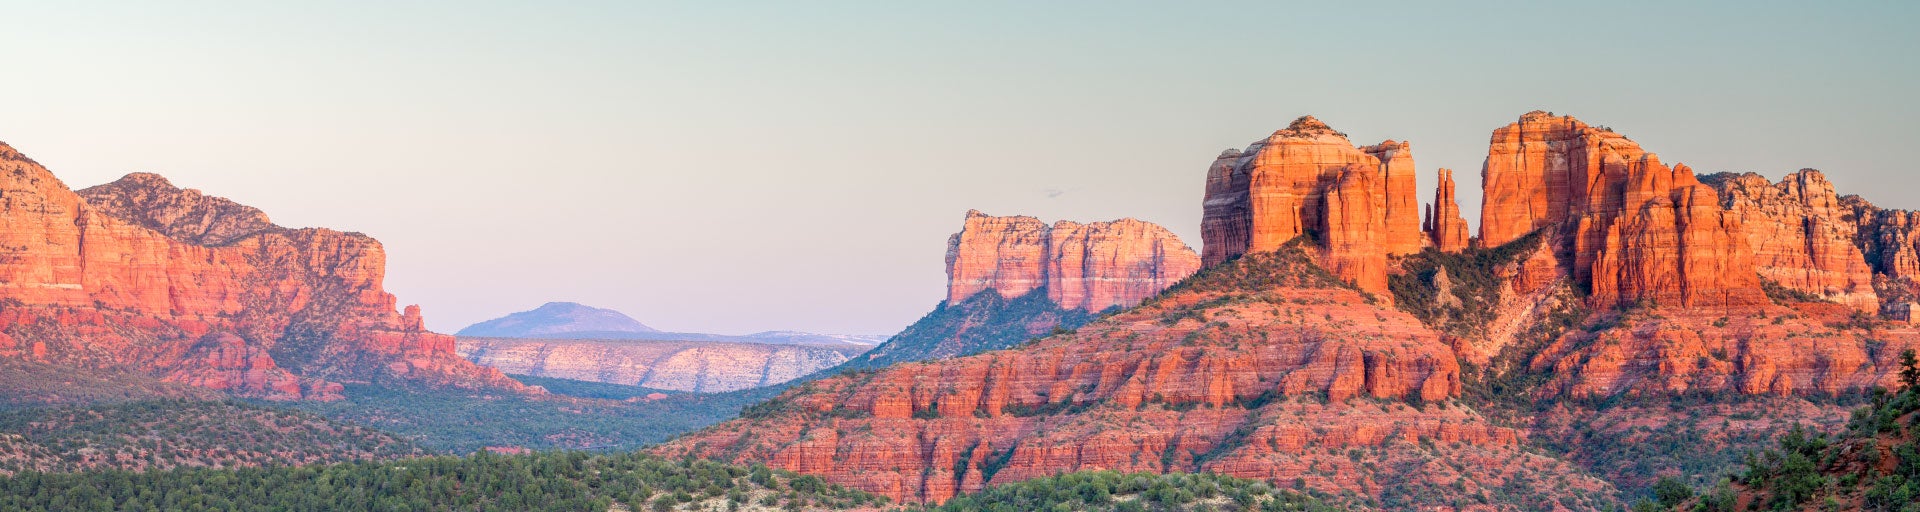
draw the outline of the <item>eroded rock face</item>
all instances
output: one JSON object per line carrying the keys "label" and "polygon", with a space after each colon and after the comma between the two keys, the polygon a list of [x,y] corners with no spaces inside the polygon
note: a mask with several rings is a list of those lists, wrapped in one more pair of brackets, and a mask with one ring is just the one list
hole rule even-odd
{"label": "eroded rock face", "polygon": [[852,350],[812,346],[686,341],[487,338],[460,337],[456,351],[474,363],[515,374],[610,383],[692,392],[722,392],[778,384],[847,362]]}
{"label": "eroded rock face", "polygon": [[1749,308],[1768,303],[1759,283],[1740,218],[1721,209],[1715,189],[1701,183],[1685,165],[1669,167],[1625,137],[1603,128],[1591,127],[1575,119],[1536,111],[1493,133],[1483,173],[1484,195],[1480,239],[1488,247],[1500,246],[1533,231],[1551,226],[1570,232],[1573,280],[1589,285],[1597,306],[1653,304],[1697,308]]}
{"label": "eroded rock face", "polygon": [[1861,311],[1876,312],[1880,303],[1873,287],[1873,271],[1855,241],[1858,234],[1852,209],[1843,205],[1830,182],[1818,170],[1804,169],[1788,175],[1777,183],[1770,183],[1761,175],[1723,173],[1713,176],[1709,183],[1718,189],[1724,206],[1739,219],[1754,255],[1756,269],[1760,276],[1782,286],[1853,306]]}
{"label": "eroded rock face", "polygon": [[1467,248],[1470,242],[1469,228],[1461,214],[1455,195],[1455,185],[1450,168],[1439,168],[1434,202],[1430,204],[1423,230],[1428,239],[1428,244],[1441,252],[1458,252]]}
{"label": "eroded rock face", "polygon": [[1803,303],[1790,308],[1775,306],[1753,314],[1724,316],[1712,311],[1661,310],[1622,313],[1606,321],[1616,326],[1566,334],[1531,360],[1533,369],[1553,377],[1540,392],[1543,397],[1616,396],[1625,393],[1713,392],[1734,395],[1825,395],[1879,387],[1897,387],[1899,352],[1920,346],[1920,332],[1906,325],[1850,326],[1853,309],[1845,304]]}
{"label": "eroded rock face", "polygon": [[1848,195],[1840,198],[1843,208],[1852,213],[1856,228],[1856,245],[1861,248],[1863,256],[1874,271],[1874,287],[1883,304],[1891,306],[1906,306],[1911,309],[1910,303],[1920,300],[1920,215],[1913,211],[1880,208],[1857,196]]}
{"label": "eroded rock face", "polygon": [[[1569,472],[1557,462],[1520,451],[1520,432],[1490,424],[1466,408],[1415,408],[1345,400],[1354,396],[1441,401],[1460,392],[1460,369],[1446,343],[1408,314],[1376,305],[1313,267],[1306,249],[1296,245],[1277,252],[1253,253],[1138,307],[1014,349],[933,362],[901,364],[872,373],[833,377],[785,394],[758,414],[696,433],[658,448],[660,453],[768,463],[900,499],[937,502],[987,485],[1082,469],[1211,471],[1288,483],[1299,477],[1326,491],[1350,490],[1373,496],[1399,489],[1346,454],[1345,450],[1433,440],[1439,451],[1385,450],[1380,467],[1437,467],[1450,456],[1472,463],[1437,470],[1488,485],[1520,472]],[[1606,487],[1589,479],[1575,478],[1575,486]]]}
{"label": "eroded rock face", "polygon": [[396,379],[440,385],[524,388],[496,371],[474,366],[453,354],[453,338],[423,330],[416,307],[399,313],[393,296],[382,289],[385,253],[378,242],[364,235],[320,229],[289,229],[271,225],[258,210],[174,186],[155,175],[137,174],[77,195],[37,163],[0,143],[0,300],[0,328],[16,341],[14,349],[0,346],[0,356],[101,368],[142,371],[251,396],[285,399],[338,397],[339,385],[326,381]]}
{"label": "eroded rock face", "polygon": [[997,217],[970,210],[962,230],[950,237],[947,258],[949,282],[948,304],[957,304],[985,290],[993,290],[1005,298],[1016,298],[1043,287],[1050,299],[1062,308],[1098,311],[1114,306],[1129,306],[1155,294],[1198,270],[1200,258],[1171,232],[1155,224],[1132,219],[1084,224],[1062,220],[1050,226],[1030,216]]}
{"label": "eroded rock face", "polygon": [[[1244,150],[1227,150],[1209,168],[1203,218],[1203,265],[1213,265],[1243,254],[1270,251],[1295,238],[1311,232],[1324,234],[1327,241],[1322,247],[1339,276],[1370,292],[1385,293],[1385,257],[1415,253],[1423,246],[1410,145],[1392,140],[1374,146],[1356,147],[1344,136],[1311,116],[1305,116]],[[1337,193],[1336,203],[1327,198]]]}

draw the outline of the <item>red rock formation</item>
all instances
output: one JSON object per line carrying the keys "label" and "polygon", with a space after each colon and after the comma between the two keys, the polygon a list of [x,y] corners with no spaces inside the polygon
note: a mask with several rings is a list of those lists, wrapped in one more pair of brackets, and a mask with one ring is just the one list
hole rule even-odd
{"label": "red rock formation", "polygon": [[1576,278],[1581,267],[1580,260],[1592,254],[1590,268],[1594,303],[1606,305],[1654,304],[1693,308],[1749,308],[1766,304],[1739,219],[1721,209],[1716,191],[1700,183],[1684,164],[1668,170],[1651,154],[1625,166],[1627,179],[1621,205],[1631,205],[1619,213],[1603,210],[1582,215],[1577,225]]}
{"label": "red rock formation", "polygon": [[1878,311],[1879,301],[1872,287],[1873,272],[1855,241],[1858,229],[1854,222],[1853,210],[1842,205],[1831,183],[1817,170],[1804,169],[1786,176],[1777,185],[1756,174],[1717,174],[1711,182],[1719,191],[1722,204],[1740,220],[1753,253],[1756,269],[1760,276],[1787,288],[1817,295],[1870,312]]}
{"label": "red rock formation", "polygon": [[1856,228],[1856,243],[1874,272],[1874,286],[1877,296],[1888,308],[1883,314],[1896,309],[1905,311],[1908,320],[1912,318],[1912,311],[1920,311],[1911,304],[1920,300],[1920,214],[1906,210],[1882,209],[1857,196],[1840,197],[1842,208],[1852,214]]}
{"label": "red rock formation", "polygon": [[1468,228],[1464,219],[1461,215],[1455,195],[1455,186],[1450,169],[1440,167],[1434,202],[1430,204],[1423,230],[1431,246],[1442,252],[1458,252],[1467,248],[1470,242]]}
{"label": "red rock formation", "polygon": [[385,257],[379,242],[363,235],[320,229],[288,229],[272,225],[258,210],[175,187],[156,175],[138,174],[76,194],[36,163],[0,143],[0,253],[0,297],[10,305],[0,309],[0,329],[31,344],[28,350],[0,348],[0,355],[66,364],[146,371],[177,380],[251,395],[285,399],[336,397],[340,386],[317,379],[368,379],[398,377],[436,384],[522,388],[496,371],[470,365],[453,353],[453,338],[423,330],[416,308],[398,314],[393,296],[381,289]]}
{"label": "red rock formation", "polygon": [[[1276,252],[1254,253],[1195,278],[1183,287],[1130,310],[1018,348],[934,362],[898,364],[871,374],[846,375],[817,381],[758,408],[765,413],[728,422],[656,448],[660,453],[763,462],[900,499],[937,502],[981,486],[1082,469],[1211,471],[1288,483],[1299,477],[1325,491],[1350,490],[1377,497],[1383,486],[1345,450],[1431,440],[1437,451],[1385,450],[1381,468],[1423,467],[1455,457],[1468,462],[1463,469],[1435,469],[1451,477],[1466,474],[1482,485],[1505,480],[1514,470],[1541,471],[1555,463],[1523,453],[1518,431],[1490,424],[1465,408],[1421,408],[1344,401],[1353,397],[1445,399],[1460,391],[1459,368],[1445,342],[1406,313],[1375,305],[1312,269],[1305,249],[1289,246]],[[1220,300],[1257,290],[1259,299]],[[1376,170],[1366,167],[1353,175],[1370,177]],[[1339,203],[1344,192],[1336,189],[1328,198]]]}
{"label": "red rock formation", "polygon": [[1494,131],[1483,173],[1484,194],[1480,243],[1491,248],[1550,225],[1570,230],[1573,279],[1590,285],[1594,304],[1606,307],[1649,303],[1695,308],[1749,308],[1766,303],[1738,217],[1726,213],[1719,205],[1717,192],[1700,182],[1685,165],[1670,168],[1626,138],[1606,129],[1591,127],[1575,119],[1536,111],[1522,116],[1520,121]]}
{"label": "red rock formation", "polygon": [[1875,387],[1898,387],[1898,353],[1909,348],[1920,348],[1920,332],[1907,325],[1851,326],[1853,308],[1842,304],[1806,303],[1790,308],[1775,306],[1750,315],[1723,316],[1720,312],[1676,310],[1615,314],[1614,327],[1593,332],[1573,332],[1559,339],[1532,359],[1532,369],[1551,376],[1551,382],[1540,390],[1542,396],[1613,396],[1627,392],[1646,393],[1708,392],[1753,395],[1832,394]]}
{"label": "red rock formation", "polygon": [[1048,298],[1063,308],[1097,311],[1113,306],[1129,306],[1155,294],[1199,269],[1198,257],[1172,233],[1157,225],[1132,219],[1083,224],[1061,220],[1051,227],[1032,217],[994,217],[970,210],[962,230],[950,237],[947,258],[949,281],[948,304],[957,304],[977,293],[990,289],[1009,299],[1045,287]]}
{"label": "red rock formation", "polygon": [[1380,161],[1379,171],[1384,202],[1382,210],[1382,219],[1385,224],[1384,250],[1390,255],[1405,255],[1420,251],[1423,246],[1419,225],[1421,214],[1417,198],[1416,172],[1411,154],[1410,146],[1407,142],[1387,140],[1375,145],[1360,149]]}
{"label": "red rock formation", "polygon": [[[1375,146],[1354,147],[1347,137],[1308,115],[1242,151],[1224,151],[1209,169],[1203,219],[1203,265],[1213,265],[1243,254],[1270,251],[1309,231],[1325,233],[1354,228],[1358,190],[1349,190],[1339,208],[1347,209],[1336,226],[1328,222],[1333,207],[1325,200],[1351,170],[1363,168],[1374,172],[1365,192],[1374,196],[1366,201],[1374,211],[1366,215],[1378,230],[1371,245],[1354,245],[1354,232],[1332,235],[1344,239],[1342,250],[1323,245],[1330,259],[1342,262],[1331,266],[1343,278],[1373,293],[1385,292],[1384,273],[1377,274],[1369,269],[1385,267],[1385,256],[1411,254],[1422,247],[1410,146],[1403,142],[1387,141]],[[1362,252],[1345,252],[1364,247],[1374,247]]]}
{"label": "red rock formation", "polygon": [[1324,193],[1323,265],[1358,288],[1377,293],[1387,292],[1386,252],[1389,229],[1382,215],[1384,210],[1380,195],[1375,193],[1381,179],[1376,169],[1363,166],[1351,166],[1340,171],[1339,180]]}

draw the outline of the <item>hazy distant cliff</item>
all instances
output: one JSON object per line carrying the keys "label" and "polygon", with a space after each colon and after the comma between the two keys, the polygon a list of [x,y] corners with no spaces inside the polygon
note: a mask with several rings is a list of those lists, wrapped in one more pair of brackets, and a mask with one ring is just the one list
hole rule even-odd
{"label": "hazy distant cliff", "polygon": [[703,392],[719,392],[776,384],[838,365],[861,349],[797,345],[780,345],[706,341],[540,339],[482,338],[460,337],[457,346],[458,354],[478,364],[496,368],[506,373],[632,385],[662,389]]}

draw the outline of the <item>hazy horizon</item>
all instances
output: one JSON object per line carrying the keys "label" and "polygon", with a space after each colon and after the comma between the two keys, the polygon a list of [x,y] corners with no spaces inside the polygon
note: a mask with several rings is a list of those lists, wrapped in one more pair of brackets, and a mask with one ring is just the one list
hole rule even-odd
{"label": "hazy horizon", "polygon": [[1536,108],[1612,127],[1670,163],[1686,163],[1699,172],[1758,172],[1772,179],[1804,167],[1823,169],[1840,190],[1894,208],[1920,208],[1920,178],[1902,148],[1918,137],[1920,65],[1914,3],[1617,3],[1563,7],[1521,3],[1332,5],[1098,3],[925,5],[861,4],[424,3],[370,7],[201,3],[169,6],[130,2],[108,9],[66,4],[13,5],[0,47],[15,49],[0,89],[0,139],[39,161],[75,190],[141,171],[260,208],[281,225],[364,232],[383,241],[389,258],[387,287],[405,304],[422,304],[429,327],[444,332],[557,300],[615,309],[659,330],[737,334],[774,330],[890,334],[928,312],[944,295],[944,244],[968,210],[1086,222],[1131,217],[1162,224],[1198,251],[1202,178],[1219,150],[1243,147],[1302,115],[1312,114],[1364,145],[1390,138],[1412,142],[1422,202],[1430,201],[1436,168],[1454,168],[1464,215],[1478,228],[1480,166],[1489,132]]}

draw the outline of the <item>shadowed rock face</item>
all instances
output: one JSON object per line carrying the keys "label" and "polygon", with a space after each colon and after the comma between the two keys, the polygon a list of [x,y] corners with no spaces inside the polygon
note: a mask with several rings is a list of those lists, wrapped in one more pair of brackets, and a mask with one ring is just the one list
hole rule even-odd
{"label": "shadowed rock face", "polygon": [[438,386],[524,388],[496,371],[475,366],[453,354],[453,337],[425,331],[415,305],[398,312],[394,297],[382,289],[385,256],[380,243],[364,235],[321,229],[290,229],[272,225],[259,210],[173,186],[156,175],[138,174],[76,194],[37,163],[0,143],[0,297],[0,356],[71,365],[154,373],[170,380],[274,399],[335,398],[341,388],[330,380],[406,382]]}
{"label": "shadowed rock face", "polygon": [[778,384],[844,363],[858,350],[796,345],[777,345],[703,341],[612,340],[480,338],[462,337],[458,341],[457,352],[475,363],[513,374],[580,380],[694,392],[722,392]]}
{"label": "shadowed rock face", "polygon": [[570,333],[649,333],[660,332],[617,311],[592,307],[570,302],[549,302],[535,309],[511,314],[503,317],[474,324],[460,330],[457,336],[488,337],[538,337]]}
{"label": "shadowed rock face", "polygon": [[1022,216],[997,217],[970,210],[961,231],[950,237],[947,258],[949,281],[947,303],[956,304],[985,290],[992,290],[1011,300],[1036,289],[1045,289],[1049,299],[1063,308],[1097,311],[1110,307],[1133,305],[1193,273],[1199,266],[1198,257],[1171,232],[1155,224],[1132,219],[1084,224],[1062,220],[1050,226],[1034,218]]}

